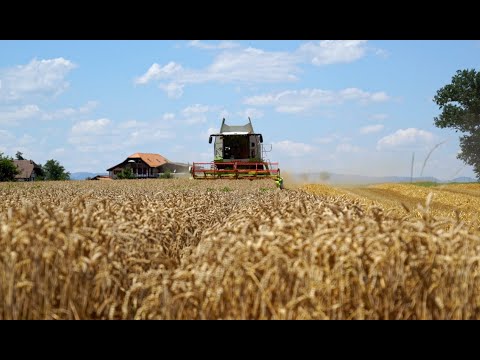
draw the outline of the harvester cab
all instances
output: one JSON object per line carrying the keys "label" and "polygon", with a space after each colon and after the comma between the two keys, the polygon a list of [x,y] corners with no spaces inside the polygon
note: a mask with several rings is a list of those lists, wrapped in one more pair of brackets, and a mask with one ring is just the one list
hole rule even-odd
{"label": "harvester cab", "polygon": [[214,158],[212,162],[204,163],[193,163],[191,169],[192,177],[195,179],[253,179],[271,178],[277,181],[280,179],[280,170],[277,163],[273,163],[267,160],[265,155],[267,151],[264,147],[262,134],[254,132],[250,118],[248,118],[249,123],[241,126],[237,126],[227,125],[223,119],[219,133],[209,135],[209,143],[214,142]]}

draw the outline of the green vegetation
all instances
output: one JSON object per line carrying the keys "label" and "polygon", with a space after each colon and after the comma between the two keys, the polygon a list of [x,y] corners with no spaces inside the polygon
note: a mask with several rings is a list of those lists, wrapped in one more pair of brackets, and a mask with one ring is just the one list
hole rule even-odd
{"label": "green vegetation", "polygon": [[452,78],[451,83],[438,90],[434,100],[442,111],[440,115],[434,118],[435,125],[440,128],[452,128],[457,132],[459,131],[464,135],[460,137],[460,146],[461,152],[456,156],[467,164],[472,166],[479,180],[480,180],[480,73],[472,69],[470,70],[458,70]]}
{"label": "green vegetation", "polygon": [[417,186],[426,187],[434,187],[440,185],[436,182],[431,182],[427,181],[425,182],[414,182],[413,184]]}
{"label": "green vegetation", "polygon": [[18,169],[14,163],[12,158],[5,156],[0,151],[0,181],[15,181],[15,176],[19,173]]}
{"label": "green vegetation", "polygon": [[165,173],[160,174],[159,178],[164,179],[169,179],[173,178],[172,172],[168,169],[163,172]]}
{"label": "green vegetation", "polygon": [[135,177],[135,176],[131,168],[132,167],[125,167],[121,172],[117,174],[117,178],[120,179],[134,179]]}
{"label": "green vegetation", "polygon": [[70,173],[65,171],[65,168],[56,160],[51,159],[46,162],[45,165],[41,166],[40,165],[42,174],[37,177],[38,180],[57,181],[64,180],[70,180]]}

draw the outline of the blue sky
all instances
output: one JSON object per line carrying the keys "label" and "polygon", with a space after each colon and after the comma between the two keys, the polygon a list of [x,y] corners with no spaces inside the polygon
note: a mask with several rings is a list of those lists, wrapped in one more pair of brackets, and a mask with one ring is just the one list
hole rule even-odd
{"label": "blue sky", "polygon": [[59,160],[70,172],[103,172],[136,151],[159,153],[173,161],[188,162],[213,160],[213,146],[207,143],[209,133],[217,131],[224,116],[231,125],[244,124],[251,117],[255,131],[263,134],[265,143],[273,145],[268,159],[279,162],[281,170],[300,171],[319,171],[378,176],[390,175],[409,176],[412,153],[416,152],[414,174],[419,177],[424,159],[435,144],[446,140],[431,156],[423,175],[449,179],[458,176],[474,176],[472,169],[455,158],[459,148],[458,134],[453,131],[434,128],[433,119],[440,111],[432,100],[438,89],[448,83],[458,69],[471,68],[480,69],[480,41],[278,41],[77,41],[0,41],[0,151],[12,156],[19,150],[28,158],[40,163],[52,158]]}

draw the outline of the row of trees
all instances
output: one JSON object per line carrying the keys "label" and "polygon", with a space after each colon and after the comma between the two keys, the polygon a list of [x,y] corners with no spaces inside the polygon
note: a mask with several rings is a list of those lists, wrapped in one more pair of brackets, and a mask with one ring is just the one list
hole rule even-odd
{"label": "row of trees", "polygon": [[[56,160],[52,159],[47,161],[44,165],[39,164],[39,168],[37,175],[36,180],[44,180],[48,181],[57,180],[70,180],[70,173],[64,170],[66,169]],[[0,181],[15,181],[15,176],[20,173],[12,158],[3,154],[4,153],[0,152]],[[17,152],[16,156],[17,160],[24,160],[22,152]]]}

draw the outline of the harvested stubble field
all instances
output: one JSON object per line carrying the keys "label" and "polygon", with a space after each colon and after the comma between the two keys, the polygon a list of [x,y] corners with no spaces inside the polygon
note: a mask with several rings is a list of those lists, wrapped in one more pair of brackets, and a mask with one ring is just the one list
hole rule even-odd
{"label": "harvested stubble field", "polygon": [[475,223],[479,208],[477,188],[461,188],[450,193],[459,198],[460,212],[450,208],[457,206],[444,194],[428,196],[431,189],[416,189],[409,185],[383,185],[374,188],[401,194],[389,199],[388,192],[372,191],[356,188],[344,189],[315,185],[281,191],[275,188],[273,181],[199,181],[174,179],[100,182],[92,181],[0,184],[0,319],[463,319],[480,319],[480,230]]}

